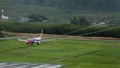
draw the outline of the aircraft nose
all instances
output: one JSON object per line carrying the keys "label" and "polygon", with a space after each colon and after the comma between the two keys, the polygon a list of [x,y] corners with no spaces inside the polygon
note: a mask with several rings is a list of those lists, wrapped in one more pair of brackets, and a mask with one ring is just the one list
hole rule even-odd
{"label": "aircraft nose", "polygon": [[30,43],[28,39],[27,41],[24,42],[27,44],[29,44]]}

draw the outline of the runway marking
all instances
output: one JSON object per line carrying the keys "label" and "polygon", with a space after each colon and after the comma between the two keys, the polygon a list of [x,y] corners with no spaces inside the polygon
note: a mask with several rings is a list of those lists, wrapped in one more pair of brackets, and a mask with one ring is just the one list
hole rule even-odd
{"label": "runway marking", "polygon": [[4,63],[0,63],[0,68],[59,68],[63,66],[59,64],[51,64],[37,63],[21,63],[7,62],[2,62]]}

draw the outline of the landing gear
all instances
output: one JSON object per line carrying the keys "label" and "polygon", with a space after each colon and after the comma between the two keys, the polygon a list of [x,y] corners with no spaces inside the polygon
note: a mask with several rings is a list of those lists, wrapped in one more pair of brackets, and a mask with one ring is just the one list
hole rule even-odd
{"label": "landing gear", "polygon": [[34,43],[36,43],[38,45],[40,45],[40,42],[31,42],[32,43],[28,43],[26,44],[30,46],[34,45]]}

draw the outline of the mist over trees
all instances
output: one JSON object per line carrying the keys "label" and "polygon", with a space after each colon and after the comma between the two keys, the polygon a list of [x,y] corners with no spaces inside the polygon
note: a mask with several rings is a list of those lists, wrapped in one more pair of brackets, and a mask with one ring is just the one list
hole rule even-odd
{"label": "mist over trees", "polygon": [[[33,19],[32,22],[34,23],[8,23],[10,22],[5,23],[0,22],[0,28],[1,30],[5,29],[8,31],[12,32],[16,32],[39,33],[39,32],[43,27],[44,29],[44,31],[49,34],[63,34],[80,29],[85,26],[87,27],[93,23],[96,22],[94,23],[106,22],[107,20],[107,24],[116,25],[114,24],[119,25],[120,23],[120,12],[119,14],[120,8],[120,0],[0,0],[0,9],[4,9],[5,11],[5,15],[11,17],[9,18],[13,18],[12,21],[15,20],[15,21],[21,18],[23,18],[30,17],[28,18]],[[102,32],[96,34],[86,35],[89,36],[97,36],[114,37],[120,37],[120,28],[119,28],[111,30]],[[69,34],[72,35],[79,35],[90,32],[95,31],[102,30],[108,28],[109,28],[109,26],[102,28],[104,27],[98,27],[89,29],[84,31],[80,31],[75,33]],[[47,22],[45,23],[36,23],[36,21],[41,21],[41,19],[47,19]],[[0,33],[0,36],[2,36],[2,33]],[[119,19],[117,20],[114,21],[114,19]],[[41,14],[44,16],[39,16]],[[93,11],[94,12],[89,12],[89,11]],[[104,12],[99,12],[99,11],[103,11]],[[37,15],[32,15],[32,14],[36,14]],[[58,24],[58,23],[62,23],[63,24]],[[116,12],[117,10],[118,12],[118,13]],[[113,21],[109,21],[112,20],[113,20]]]}
{"label": "mist over trees", "polygon": [[82,10],[97,11],[120,11],[120,7],[119,9],[120,5],[120,0],[10,0],[9,4],[10,3],[12,5],[33,5],[46,6],[58,8],[64,10],[69,10],[73,11],[74,10]]}
{"label": "mist over trees", "polygon": [[[5,15],[10,17],[10,19],[14,20],[18,20],[23,17],[27,17],[28,15],[35,14],[39,14],[37,15],[41,14],[46,17],[47,17],[49,22],[62,23],[70,23],[70,19],[74,17],[84,16],[87,19],[93,22],[95,19],[98,23],[99,22],[109,17],[110,19],[113,18],[114,20],[115,16],[116,15],[111,15],[111,12],[118,11],[118,12],[120,11],[119,6],[120,8],[120,0],[0,0],[0,9],[4,9],[5,11]],[[107,17],[106,15],[102,13],[100,15],[99,11],[104,12],[105,14],[105,12],[109,12],[110,14],[107,13],[108,15]],[[118,16],[120,14],[116,14],[117,17]],[[85,13],[82,12],[87,12]],[[102,14],[104,15],[101,15]]]}

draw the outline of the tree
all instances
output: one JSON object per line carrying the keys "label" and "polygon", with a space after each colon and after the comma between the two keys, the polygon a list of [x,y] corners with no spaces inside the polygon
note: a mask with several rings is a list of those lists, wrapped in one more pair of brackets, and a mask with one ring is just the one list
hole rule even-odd
{"label": "tree", "polygon": [[42,22],[48,19],[44,16],[40,15],[33,14],[27,17],[27,18],[31,19],[28,21],[33,22]]}
{"label": "tree", "polygon": [[78,21],[79,23],[79,25],[84,25],[89,26],[90,24],[88,21],[85,17],[79,17]]}
{"label": "tree", "polygon": [[4,36],[3,33],[2,34],[0,30],[0,37],[3,37]]}
{"label": "tree", "polygon": [[76,18],[78,17],[73,17],[73,19],[71,19],[71,24],[79,25],[88,26],[90,25],[89,21],[84,17],[80,17]]}
{"label": "tree", "polygon": [[71,24],[73,24],[78,25],[78,21],[77,17],[73,17],[73,19],[71,19]]}

